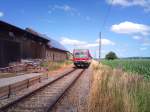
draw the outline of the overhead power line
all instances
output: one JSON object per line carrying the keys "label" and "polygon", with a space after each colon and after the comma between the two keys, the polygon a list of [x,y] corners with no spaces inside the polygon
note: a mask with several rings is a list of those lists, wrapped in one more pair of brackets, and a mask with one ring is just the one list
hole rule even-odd
{"label": "overhead power line", "polygon": [[108,10],[104,18],[104,20],[102,24],[100,33],[99,34],[99,62],[101,58],[101,52],[102,44],[102,40],[101,39],[102,33],[104,30],[107,23],[107,21],[109,17],[112,7],[113,1],[115,0],[111,0],[111,2],[108,8]]}
{"label": "overhead power line", "polygon": [[112,6],[114,0],[111,0],[111,2],[109,6],[105,16],[104,19],[103,24],[102,22],[102,27],[101,32],[103,32],[103,30],[104,30],[106,25],[111,12]]}

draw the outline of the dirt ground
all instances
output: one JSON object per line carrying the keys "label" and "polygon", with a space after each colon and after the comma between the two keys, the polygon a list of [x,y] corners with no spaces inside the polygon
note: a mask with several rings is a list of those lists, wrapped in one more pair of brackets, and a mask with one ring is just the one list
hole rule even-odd
{"label": "dirt ground", "polygon": [[73,64],[72,64],[65,66],[55,70],[51,71],[48,72],[48,76],[52,76],[58,74],[58,73],[62,73],[65,69],[73,68],[74,67]]}
{"label": "dirt ground", "polygon": [[[16,72],[12,73],[11,72],[9,73],[0,73],[0,78],[6,78],[18,76],[26,74],[33,73],[29,71],[23,71],[25,72],[21,72],[15,73]],[[63,72],[65,69],[73,67],[73,64],[71,64],[69,65],[63,66],[55,70],[49,71],[48,74],[50,76],[52,75],[50,74],[54,74]],[[46,71],[43,71],[44,74],[46,74]]]}
{"label": "dirt ground", "polygon": [[52,112],[87,112],[88,110],[88,98],[90,87],[91,77],[92,73],[92,69],[90,68],[88,68],[81,76],[74,85],[65,95],[57,105],[53,108]]}

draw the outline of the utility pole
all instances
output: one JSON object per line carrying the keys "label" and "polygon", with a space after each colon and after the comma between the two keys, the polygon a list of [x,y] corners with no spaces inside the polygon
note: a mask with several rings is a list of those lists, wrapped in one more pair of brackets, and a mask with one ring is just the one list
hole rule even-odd
{"label": "utility pole", "polygon": [[[95,59],[97,59],[97,52],[95,52]],[[98,49],[94,50],[97,51],[97,50]]]}
{"label": "utility pole", "polygon": [[100,63],[101,55],[101,31],[99,34],[99,61]]}

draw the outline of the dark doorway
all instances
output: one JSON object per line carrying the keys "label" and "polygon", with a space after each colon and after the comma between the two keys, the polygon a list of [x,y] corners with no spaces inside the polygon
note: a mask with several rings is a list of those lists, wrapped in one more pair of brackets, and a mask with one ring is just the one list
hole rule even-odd
{"label": "dark doorway", "polygon": [[8,66],[9,63],[12,62],[20,61],[21,57],[21,55],[20,44],[17,42],[5,40],[0,40],[0,67],[4,67]]}

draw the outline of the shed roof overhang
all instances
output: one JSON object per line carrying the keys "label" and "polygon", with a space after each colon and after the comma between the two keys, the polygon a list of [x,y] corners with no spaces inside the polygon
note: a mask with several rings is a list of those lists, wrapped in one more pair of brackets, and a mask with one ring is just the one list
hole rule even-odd
{"label": "shed roof overhang", "polygon": [[23,36],[26,38],[27,38],[37,41],[41,42],[45,42],[45,43],[49,42],[49,40],[40,36],[36,35],[33,34],[25,30],[13,25],[0,20],[0,29],[10,31]]}

